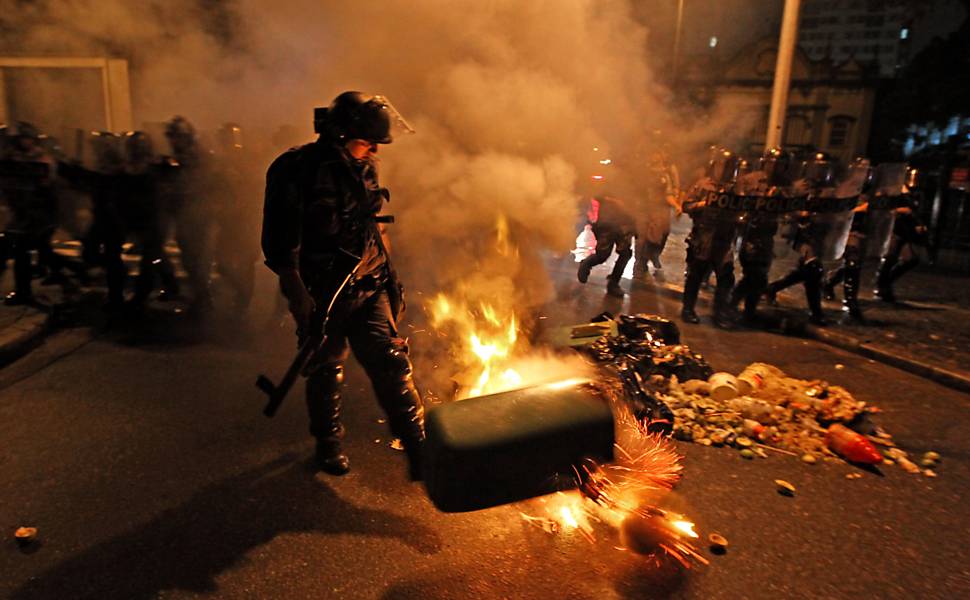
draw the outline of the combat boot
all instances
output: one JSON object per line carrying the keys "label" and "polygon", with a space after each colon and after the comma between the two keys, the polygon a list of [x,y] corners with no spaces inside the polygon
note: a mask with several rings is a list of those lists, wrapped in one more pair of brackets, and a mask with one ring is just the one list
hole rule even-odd
{"label": "combat boot", "polygon": [[873,294],[885,302],[894,303],[896,300],[892,286],[893,282],[892,272],[897,262],[897,259],[888,257],[883,258],[877,271],[876,284],[876,288]]}
{"label": "combat boot", "polygon": [[590,259],[588,258],[582,261],[579,266],[577,273],[577,278],[579,282],[584,284],[587,283],[592,267],[592,263],[587,261]]}
{"label": "combat boot", "polygon": [[318,468],[322,471],[331,475],[340,476],[350,472],[350,466],[349,457],[343,453],[340,441],[335,441],[322,438],[317,440],[315,455],[315,461]]}
{"label": "combat boot", "polygon": [[686,275],[684,289],[682,296],[682,306],[681,317],[684,322],[694,324],[698,324],[700,320],[695,310],[700,284],[706,273],[700,264],[689,264]]}
{"label": "combat boot", "polygon": [[810,322],[815,325],[820,326],[828,325],[822,307],[822,282],[824,274],[820,261],[816,260],[812,260],[804,265],[802,269],[804,278],[804,285],[807,303],[810,311]]}
{"label": "combat boot", "polygon": [[627,293],[623,289],[618,282],[612,280],[608,282],[607,289],[607,294],[614,297],[623,299]]}
{"label": "combat boot", "polygon": [[350,469],[349,458],[343,453],[341,443],[344,433],[344,429],[340,419],[342,400],[340,392],[343,381],[343,366],[339,364],[314,365],[308,376],[306,386],[306,398],[310,420],[310,432],[316,439],[315,461],[320,470],[326,473],[338,476],[346,474]]}
{"label": "combat boot", "polygon": [[846,312],[851,319],[861,323],[865,322],[858,300],[858,293],[860,285],[861,275],[861,267],[846,267],[844,273],[844,288],[843,311]]}
{"label": "combat boot", "polygon": [[828,277],[826,279],[823,285],[823,297],[825,300],[832,301],[836,300],[835,288],[838,283],[843,280],[845,267],[841,267],[835,271]]}
{"label": "combat boot", "polygon": [[30,305],[35,303],[34,296],[30,293],[11,291],[4,299],[4,304],[8,306],[15,306]]}
{"label": "combat boot", "polygon": [[805,280],[805,272],[803,266],[799,266],[780,279],[770,283],[767,287],[764,292],[766,303],[772,306],[778,306],[777,295],[780,291]]}

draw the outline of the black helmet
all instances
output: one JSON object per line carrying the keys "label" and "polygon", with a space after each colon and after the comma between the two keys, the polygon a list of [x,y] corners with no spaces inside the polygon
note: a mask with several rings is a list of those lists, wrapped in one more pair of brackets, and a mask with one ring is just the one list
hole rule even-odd
{"label": "black helmet", "polygon": [[180,137],[195,138],[195,128],[185,117],[177,115],[165,124],[165,133],[166,137],[171,139]]}
{"label": "black helmet", "polygon": [[763,154],[760,160],[760,170],[766,175],[768,185],[785,185],[790,184],[791,154],[778,148],[769,148]]}
{"label": "black helmet", "polygon": [[740,165],[740,161],[739,157],[728,150],[721,148],[716,153],[712,153],[707,167],[706,174],[712,181],[721,184],[728,184],[734,181],[738,175]]}
{"label": "black helmet", "polygon": [[142,164],[151,160],[154,155],[154,151],[152,141],[149,135],[143,131],[131,131],[126,134],[125,143],[125,150],[126,158],[129,164]]}
{"label": "black helmet", "polygon": [[41,135],[40,131],[36,126],[29,122],[25,121],[19,121],[15,123],[13,130],[8,132],[11,137],[20,138],[26,138],[36,140],[40,139]]}
{"label": "black helmet", "polygon": [[315,109],[314,126],[317,133],[328,133],[340,140],[361,139],[378,144],[388,144],[392,142],[391,128],[392,120],[392,108],[381,96],[369,97],[357,91],[347,91],[337,96],[329,107]]}
{"label": "black helmet", "polygon": [[92,144],[96,161],[96,168],[100,171],[106,173],[111,173],[119,170],[123,167],[124,158],[122,152],[122,141],[121,136],[109,131],[96,131],[91,134]]}
{"label": "black helmet", "polygon": [[817,152],[812,155],[811,159],[804,162],[802,166],[802,177],[809,181],[812,186],[819,187],[831,187],[835,181],[835,173],[836,163],[829,155],[823,152]]}

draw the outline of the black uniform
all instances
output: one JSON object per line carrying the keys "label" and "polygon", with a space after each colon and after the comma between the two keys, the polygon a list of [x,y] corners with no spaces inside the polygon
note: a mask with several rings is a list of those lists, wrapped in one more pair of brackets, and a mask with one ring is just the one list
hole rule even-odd
{"label": "black uniform", "polygon": [[595,252],[580,263],[577,275],[580,282],[585,284],[593,267],[606,262],[615,249],[618,256],[608,279],[608,293],[622,297],[624,293],[619,284],[626,266],[632,256],[632,246],[633,238],[636,234],[634,218],[621,200],[608,196],[590,199],[596,209],[590,219],[596,240]]}
{"label": "black uniform", "polygon": [[105,270],[109,306],[120,306],[123,301],[126,271],[122,258],[122,247],[127,237],[127,228],[123,218],[124,204],[128,198],[126,192],[126,175],[121,172],[105,173],[89,170],[79,165],[61,162],[58,168],[59,174],[73,185],[90,193],[93,211],[93,222],[84,239],[84,257],[86,261],[102,266]]}
{"label": "black uniform", "polygon": [[57,203],[53,177],[55,169],[53,161],[39,150],[28,153],[13,153],[5,160],[0,161],[0,193],[10,208],[12,216],[4,235],[14,262],[15,291],[8,295],[6,300],[7,304],[21,304],[31,302],[33,298],[31,282],[33,277],[31,250],[37,250],[39,263],[53,270],[59,269],[63,261],[54,252],[51,245],[51,238],[56,226]]}
{"label": "black uniform", "polygon": [[903,205],[895,210],[895,218],[888,251],[881,261],[878,269],[876,282],[877,286],[876,295],[887,302],[895,302],[894,284],[903,275],[916,267],[920,264],[920,259],[915,250],[916,245],[925,245],[926,229],[917,215],[917,206],[912,195],[901,197]]}
{"label": "black uniform", "polygon": [[306,391],[311,433],[318,441],[318,454],[337,454],[343,433],[340,415],[344,363],[351,349],[371,380],[378,400],[387,415],[391,433],[400,438],[414,466],[424,434],[422,402],[413,382],[407,344],[399,335],[396,322],[402,304],[400,291],[375,221],[388,192],[379,186],[374,164],[355,161],[325,135],[319,141],[289,151],[277,158],[268,170],[261,243],[268,267],[278,274],[297,269],[319,310],[328,306],[337,288],[359,260],[361,266],[336,301],[326,330],[327,340],[309,372]]}
{"label": "black uniform", "polygon": [[843,309],[853,318],[857,320],[863,320],[863,315],[858,300],[858,293],[860,288],[862,269],[867,250],[868,212],[868,202],[863,202],[853,213],[851,227],[844,253],[842,264],[828,275],[825,281],[824,288],[826,299],[835,300],[834,288],[839,283],[843,283]]}
{"label": "black uniform", "polygon": [[729,326],[728,301],[735,282],[734,271],[734,247],[738,234],[738,217],[736,213],[726,211],[710,205],[709,201],[724,188],[706,176],[688,192],[684,207],[692,219],[692,228],[687,239],[687,258],[682,315],[687,322],[698,322],[695,307],[700,286],[713,270],[717,279],[714,300],[714,312],[715,322],[722,326]]}
{"label": "black uniform", "polygon": [[[773,213],[762,211],[752,211],[742,215],[739,230],[741,240],[738,259],[742,269],[742,276],[731,295],[730,306],[736,310],[740,303],[744,301],[744,318],[750,321],[756,317],[758,304],[768,284],[768,278],[774,255],[774,237],[778,229],[778,215]],[[743,176],[739,183],[744,182],[739,191],[745,195],[770,197],[782,194],[778,187],[769,185],[763,173],[753,172]]]}

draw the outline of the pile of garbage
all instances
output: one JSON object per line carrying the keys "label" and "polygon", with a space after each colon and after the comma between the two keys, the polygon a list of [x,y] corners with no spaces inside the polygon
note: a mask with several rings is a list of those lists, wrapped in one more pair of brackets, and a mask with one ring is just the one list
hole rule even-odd
{"label": "pile of garbage", "polygon": [[767,450],[778,450],[797,456],[807,464],[840,458],[859,464],[897,464],[907,472],[935,476],[933,469],[940,457],[934,453],[926,453],[917,465],[906,452],[896,446],[890,434],[871,422],[869,415],[878,410],[856,399],[845,389],[820,380],[805,380],[791,377],[775,366],[764,363],[752,363],[736,376],[721,372],[712,374],[709,378],[681,381],[676,377],[669,378],[651,390],[675,415],[674,436],[678,439],[709,446],[730,446],[738,449],[744,458],[765,457]]}
{"label": "pile of garbage", "polygon": [[714,371],[703,357],[682,343],[675,323],[656,315],[610,315],[605,313],[593,319],[593,324],[575,327],[574,332],[593,335],[598,322],[616,325],[607,333],[601,324],[598,336],[578,347],[618,377],[626,400],[639,418],[652,422],[651,430],[703,445],[737,448],[743,458],[767,457],[769,451],[792,455],[811,465],[821,460],[844,459],[857,464],[897,464],[907,472],[932,477],[940,455],[930,451],[917,460],[895,445],[891,435],[871,422],[869,416],[879,410],[853,397],[846,389],[820,380],[796,379],[768,363],[753,363],[737,375]]}

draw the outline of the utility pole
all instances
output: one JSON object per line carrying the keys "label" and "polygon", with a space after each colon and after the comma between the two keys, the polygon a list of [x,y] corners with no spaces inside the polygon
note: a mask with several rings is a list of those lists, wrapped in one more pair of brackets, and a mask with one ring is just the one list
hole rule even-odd
{"label": "utility pole", "polygon": [[781,147],[782,143],[794,52],[797,40],[800,5],[801,0],[785,0],[781,31],[778,50],[767,133],[765,144],[765,148]]}
{"label": "utility pole", "polygon": [[681,36],[683,16],[684,0],[678,0],[678,6],[674,42],[671,72],[671,80],[676,81],[678,72]]}

